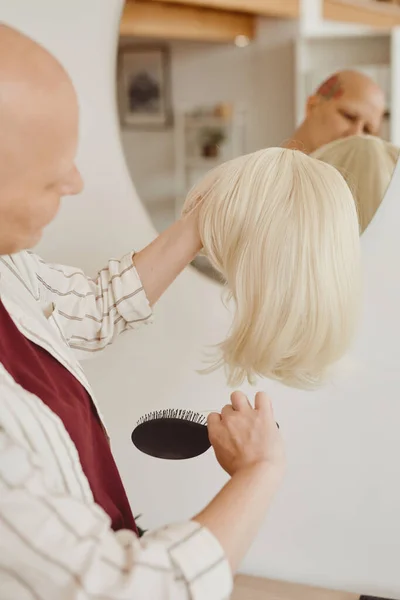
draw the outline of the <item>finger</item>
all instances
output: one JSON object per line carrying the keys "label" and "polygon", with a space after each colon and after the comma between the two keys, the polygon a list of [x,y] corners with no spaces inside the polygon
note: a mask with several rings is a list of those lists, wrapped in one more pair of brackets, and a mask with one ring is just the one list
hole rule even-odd
{"label": "finger", "polygon": [[231,403],[234,410],[238,411],[245,410],[251,408],[252,408],[250,403],[247,397],[244,393],[239,391],[236,391],[231,394]]}
{"label": "finger", "polygon": [[221,416],[217,413],[212,413],[208,416],[207,423],[207,432],[209,441],[212,447],[219,437],[219,433],[221,426]]}
{"label": "finger", "polygon": [[234,412],[232,405],[225,405],[222,410],[221,412],[221,416],[222,420],[226,419],[227,417],[232,415]]}
{"label": "finger", "polygon": [[[267,415],[273,420],[273,409],[271,401],[268,395],[264,392],[257,392],[255,399],[255,408],[261,412]],[[275,422],[277,428],[280,429],[279,423]]]}
{"label": "finger", "polygon": [[208,415],[207,420],[207,426],[209,431],[212,431],[221,424],[221,415],[218,413],[213,412]]}
{"label": "finger", "polygon": [[272,414],[272,406],[271,401],[268,395],[264,392],[257,392],[256,396],[255,397],[255,409],[265,413],[268,414]]}

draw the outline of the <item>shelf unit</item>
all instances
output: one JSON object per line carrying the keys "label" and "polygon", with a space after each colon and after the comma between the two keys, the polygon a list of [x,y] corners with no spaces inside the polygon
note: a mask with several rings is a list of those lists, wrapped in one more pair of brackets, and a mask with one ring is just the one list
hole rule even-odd
{"label": "shelf unit", "polygon": [[[224,162],[246,153],[246,118],[244,109],[235,108],[230,117],[217,117],[205,115],[193,116],[183,109],[176,113],[175,126],[175,152],[176,186],[175,215],[179,217],[187,193],[196,182],[210,170]],[[199,138],[201,130],[209,128],[221,128],[224,132],[226,141],[220,146],[218,156],[206,157],[202,156]]]}

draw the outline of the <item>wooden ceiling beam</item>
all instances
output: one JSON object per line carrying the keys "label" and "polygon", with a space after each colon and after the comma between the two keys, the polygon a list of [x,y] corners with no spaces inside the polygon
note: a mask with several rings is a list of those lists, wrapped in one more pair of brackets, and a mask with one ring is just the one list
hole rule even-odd
{"label": "wooden ceiling beam", "polygon": [[[279,17],[288,18],[298,18],[300,15],[300,0],[156,0],[167,4],[172,3],[189,6],[200,6],[212,8],[219,10],[229,10],[254,14],[261,16]],[[155,0],[146,0],[153,3]]]}
{"label": "wooden ceiling beam", "polygon": [[389,29],[400,25],[400,6],[372,0],[324,0],[323,13],[324,19],[342,22],[354,23],[378,28]]}
{"label": "wooden ceiling beam", "polygon": [[137,1],[128,0],[125,5],[120,25],[120,35],[140,37],[211,42],[228,42],[233,41],[239,36],[244,36],[250,40],[254,39],[256,30],[255,17],[251,15],[192,6],[170,5],[159,2]]}

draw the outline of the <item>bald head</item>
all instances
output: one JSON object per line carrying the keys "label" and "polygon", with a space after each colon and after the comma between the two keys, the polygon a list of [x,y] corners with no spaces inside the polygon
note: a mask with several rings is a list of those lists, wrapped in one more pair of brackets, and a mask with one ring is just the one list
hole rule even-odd
{"label": "bald head", "polygon": [[335,74],[322,84],[316,92],[316,97],[330,101],[341,100],[341,103],[345,103],[354,108],[354,116],[359,117],[359,121],[363,121],[364,130],[357,133],[374,134],[378,133],[385,110],[385,97],[382,89],[369,77],[361,72],[347,70]]}
{"label": "bald head", "polygon": [[334,74],[319,87],[312,96],[308,97],[305,119],[291,140],[291,144],[309,153],[334,140],[354,135],[364,134],[379,135],[385,110],[385,97],[383,91],[371,78],[360,72],[351,70],[344,70]]}
{"label": "bald head", "polygon": [[56,81],[57,76],[65,79],[69,79],[65,71],[59,62],[42,46],[24,34],[9,26],[0,23],[0,58],[2,69],[1,73],[3,80],[10,77],[14,80],[24,84],[36,80],[36,83],[46,83],[50,85]]}
{"label": "bald head", "polygon": [[78,107],[74,88],[68,75],[58,61],[40,45],[19,32],[5,25],[0,25],[0,242],[0,254],[14,252],[29,247],[37,242],[44,226],[52,220],[57,212],[61,195],[75,192],[81,185],[80,178],[74,166],[78,129]]}
{"label": "bald head", "polygon": [[334,74],[325,81],[317,90],[316,94],[328,99],[340,97],[345,94],[355,98],[359,98],[371,102],[381,109],[384,109],[385,99],[382,89],[368,76],[361,72],[352,70],[344,70]]}

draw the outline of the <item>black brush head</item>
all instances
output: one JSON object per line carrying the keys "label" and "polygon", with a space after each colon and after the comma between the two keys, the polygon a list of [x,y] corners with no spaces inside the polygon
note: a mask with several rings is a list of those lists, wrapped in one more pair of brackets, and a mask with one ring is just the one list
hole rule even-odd
{"label": "black brush head", "polygon": [[207,451],[211,445],[208,435],[206,416],[189,410],[171,409],[152,412],[146,415],[139,420],[131,436],[133,444],[142,452],[153,457],[171,460],[182,460],[196,457]]}

